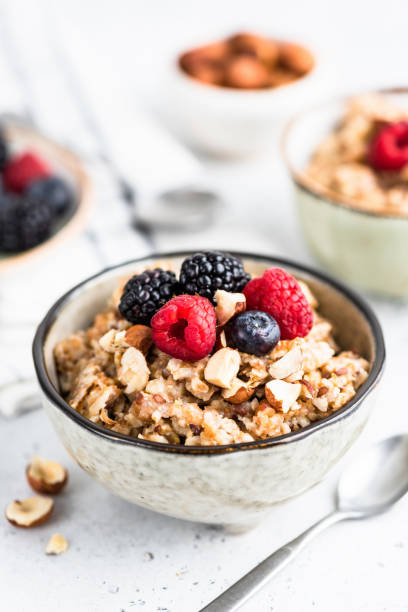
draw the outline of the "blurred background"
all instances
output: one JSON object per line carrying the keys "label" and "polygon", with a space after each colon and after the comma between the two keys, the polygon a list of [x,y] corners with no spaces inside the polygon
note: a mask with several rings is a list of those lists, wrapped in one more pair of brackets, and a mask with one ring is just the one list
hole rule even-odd
{"label": "blurred background", "polygon": [[[338,2],[287,0],[218,1],[112,0],[0,0],[0,110],[49,139],[53,145],[45,149],[52,163],[60,164],[83,198],[80,218],[44,249],[23,259],[7,256],[0,257],[0,414],[12,417],[38,405],[30,355],[33,330],[54,300],[71,286],[104,267],[157,250],[211,248],[239,250],[281,255],[319,267],[305,245],[295,210],[292,184],[280,151],[281,130],[292,115],[314,103],[339,95],[407,84],[408,8],[405,0],[391,0],[386,3],[345,0]],[[257,102],[250,96],[236,105],[182,84],[175,68],[180,52],[240,31],[248,31],[304,44],[316,56],[316,74],[312,85],[287,98]],[[167,559],[158,537],[140,542],[146,592],[135,592],[136,586],[125,580],[126,600],[114,599],[120,577],[86,580],[83,588],[92,590],[86,610],[128,610],[130,602],[147,610],[196,610],[195,602],[209,598],[199,578],[201,562],[195,544],[203,538],[203,555],[209,556],[214,545],[218,557],[214,564],[218,590],[244,568],[228,569],[230,557],[242,554],[241,544],[233,540],[223,552],[225,537],[204,527],[177,531],[178,537],[185,537],[186,549],[163,534],[171,520],[136,510],[152,531],[157,528],[166,542],[177,549],[169,578],[159,586],[152,578],[143,554],[154,540],[164,567]],[[336,610],[403,610],[407,604],[396,583],[403,578],[403,545],[397,528],[390,534],[377,535],[384,546],[390,537],[393,549],[378,561],[370,545],[374,531],[363,538],[369,570],[347,580],[348,593],[338,594],[333,604],[329,587],[319,599],[303,579],[304,559],[276,583],[282,594],[263,593],[244,610]],[[383,391],[388,406],[394,405],[394,418],[384,426],[379,412],[370,431],[384,435],[407,423],[399,383],[405,377],[406,306],[400,301],[369,298],[384,326],[390,356]],[[262,119],[273,111],[274,122],[261,146],[247,152],[244,145],[250,142],[254,117]],[[326,550],[319,548],[326,581],[330,581],[331,550],[343,546],[338,572],[350,567],[345,544],[337,540],[335,532]],[[253,563],[292,533],[288,530],[251,553]],[[14,419],[0,422],[3,454],[15,432]],[[227,123],[236,119],[241,126],[239,134],[231,127],[228,143],[217,140]],[[386,597],[382,582],[385,562],[397,569],[386,580],[392,596]],[[314,495],[296,531],[311,517],[318,501]],[[118,499],[115,507],[125,524],[133,513],[121,509]],[[67,159],[54,145],[69,149],[75,157]],[[189,585],[182,569],[191,561]],[[205,138],[215,134],[218,147]],[[158,590],[170,588],[171,598]],[[180,603],[187,588],[190,598]],[[406,518],[404,540],[408,546]],[[303,514],[295,503],[293,511]]]}

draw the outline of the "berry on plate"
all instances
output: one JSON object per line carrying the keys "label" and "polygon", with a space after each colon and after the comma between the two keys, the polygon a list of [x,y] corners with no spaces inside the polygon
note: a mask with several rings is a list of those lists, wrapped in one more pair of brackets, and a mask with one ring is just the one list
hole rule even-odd
{"label": "berry on plate", "polygon": [[230,292],[241,292],[251,277],[245,271],[241,260],[229,254],[215,251],[213,252],[200,252],[186,258],[181,265],[180,280],[181,286],[184,293],[193,295],[197,294],[207,298],[214,303],[214,293],[220,289]]}
{"label": "berry on plate", "polygon": [[22,251],[33,247],[41,243],[50,235],[52,224],[54,217],[52,211],[46,203],[41,202],[34,204],[22,197],[9,193],[2,193],[0,197],[0,251],[11,252]]}
{"label": "berry on plate", "polygon": [[377,170],[400,170],[404,165],[408,164],[408,122],[399,122],[389,124],[380,130],[372,142],[368,156],[370,164]]}
{"label": "berry on plate", "polygon": [[160,267],[152,270],[145,270],[143,273],[136,275],[129,279],[124,288],[119,305],[119,310],[123,317],[134,324],[150,325],[151,318],[158,310],[176,294],[179,293],[178,289],[179,285],[174,273],[170,271],[163,271]]}
{"label": "berry on plate", "polygon": [[251,310],[238,315],[229,323],[225,329],[228,345],[238,349],[239,351],[260,356],[264,355],[272,350],[280,340],[280,329],[278,324],[274,318],[267,313],[255,310]]}
{"label": "berry on plate", "polygon": [[51,171],[47,163],[36,154],[28,151],[10,159],[6,164],[3,170],[3,178],[6,189],[18,193],[22,193],[31,182],[37,179],[44,178],[50,175]]}
{"label": "berry on plate", "polygon": [[73,204],[74,200],[74,196],[72,191],[66,181],[56,176],[49,176],[51,177],[42,178],[30,182],[25,190],[25,196],[33,202],[44,201],[48,203],[53,209],[57,215],[61,215],[67,211]]}
{"label": "berry on plate", "polygon": [[306,336],[312,328],[313,322],[313,312],[299,284],[291,274],[279,268],[272,268],[265,271],[261,279],[254,279],[250,281],[243,291],[247,301],[247,309],[260,310],[269,314],[276,320],[280,328],[281,336],[283,340]]}
{"label": "berry on plate", "polygon": [[153,343],[163,352],[173,357],[186,361],[196,361],[202,359],[210,353],[215,343],[216,337],[216,316],[214,307],[208,299],[200,296],[178,295],[165,304],[153,317],[151,321]]}

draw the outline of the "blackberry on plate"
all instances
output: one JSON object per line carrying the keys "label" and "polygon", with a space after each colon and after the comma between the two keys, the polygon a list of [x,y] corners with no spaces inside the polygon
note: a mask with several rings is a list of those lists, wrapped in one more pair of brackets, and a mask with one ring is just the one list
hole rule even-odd
{"label": "blackberry on plate", "polygon": [[46,203],[34,203],[27,199],[8,193],[2,193],[0,196],[0,251],[11,252],[23,251],[39,244],[49,237],[51,230],[54,217],[52,210]]}
{"label": "blackberry on plate", "polygon": [[74,195],[72,190],[66,181],[57,176],[52,176],[50,177],[42,178],[29,183],[25,190],[25,195],[32,201],[45,201],[52,207],[57,215],[61,215],[67,211],[74,203]]}
{"label": "blackberry on plate", "polygon": [[119,306],[119,310],[122,316],[129,321],[135,324],[139,324],[150,325],[151,318],[159,309],[175,295],[179,292],[179,284],[174,273],[170,271],[163,271],[160,267],[152,270],[147,270],[140,274],[133,276],[126,284],[122,294]]}
{"label": "blackberry on plate", "polygon": [[250,275],[245,272],[242,261],[236,257],[229,254],[214,251],[212,252],[199,252],[185,259],[182,265],[180,275],[180,282],[182,291],[188,294],[198,294],[209,299],[214,303],[214,294],[219,289],[231,292],[241,292],[250,279]]}
{"label": "blackberry on plate", "polygon": [[0,125],[0,169],[1,171],[4,167],[7,161],[8,157],[8,146],[4,135],[4,131],[2,127]]}
{"label": "blackberry on plate", "polygon": [[247,311],[238,315],[226,326],[225,331],[228,345],[242,352],[260,356],[264,355],[272,350],[280,340],[280,329],[278,324],[272,316],[264,312],[253,310],[255,311]]}

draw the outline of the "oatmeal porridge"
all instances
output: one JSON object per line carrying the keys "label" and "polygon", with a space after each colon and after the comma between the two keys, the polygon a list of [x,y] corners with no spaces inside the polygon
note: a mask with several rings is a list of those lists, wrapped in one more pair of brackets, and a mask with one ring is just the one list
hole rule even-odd
{"label": "oatmeal porridge", "polygon": [[171,271],[158,268],[141,272],[120,283],[105,309],[97,314],[89,328],[81,330],[58,343],[54,351],[61,393],[72,408],[94,423],[119,433],[154,442],[190,445],[218,445],[266,439],[295,431],[329,415],[343,406],[353,397],[368,375],[369,363],[350,348],[341,351],[333,338],[333,325],[319,314],[319,306],[308,286],[279,268],[270,268],[259,278],[250,278],[239,259],[226,254],[213,252],[196,254],[183,261],[179,278]]}
{"label": "oatmeal porridge", "polygon": [[387,98],[379,94],[368,94],[351,99],[345,113],[335,128],[323,141],[314,153],[307,169],[306,173],[319,190],[324,189],[326,194],[347,204],[351,204],[362,209],[383,214],[408,215],[408,109],[399,108]]}

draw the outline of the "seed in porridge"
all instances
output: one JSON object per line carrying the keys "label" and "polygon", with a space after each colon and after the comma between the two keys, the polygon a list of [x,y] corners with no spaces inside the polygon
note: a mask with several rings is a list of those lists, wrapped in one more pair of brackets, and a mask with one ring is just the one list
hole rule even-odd
{"label": "seed in porridge", "polygon": [[206,357],[211,351],[216,341],[216,316],[214,307],[209,300],[200,296],[180,295],[173,298],[154,315],[151,321],[153,341],[157,348],[175,358],[187,361],[196,361]]}
{"label": "seed in porridge", "polygon": [[189,424],[189,426],[194,436],[198,436],[202,433],[203,429],[203,427],[198,425],[193,424]]}
{"label": "seed in porridge", "polygon": [[153,270],[147,270],[140,274],[135,275],[129,279],[124,288],[119,305],[119,310],[123,317],[134,324],[150,325],[151,318],[159,309],[163,305],[179,292],[179,285],[174,272],[168,271],[163,271],[160,267]]}
{"label": "seed in porridge", "polygon": [[242,352],[259,356],[264,355],[272,350],[276,346],[280,339],[280,330],[279,326],[274,318],[268,314],[260,311],[252,310],[240,314],[233,319],[226,327],[226,335],[228,344]]}
{"label": "seed in porridge", "polygon": [[185,293],[193,295],[197,294],[207,298],[214,303],[215,292],[220,289],[229,292],[241,292],[250,279],[250,275],[245,272],[242,261],[238,258],[228,254],[215,251],[209,252],[196,253],[183,261],[180,274],[180,281],[182,289]]}
{"label": "seed in porridge", "polygon": [[318,390],[317,395],[317,397],[321,397],[327,394],[329,390],[329,388],[325,386],[323,386]]}
{"label": "seed in porridge", "polygon": [[348,367],[343,367],[336,370],[335,373],[337,376],[341,376],[346,375],[348,371],[347,368]]}

